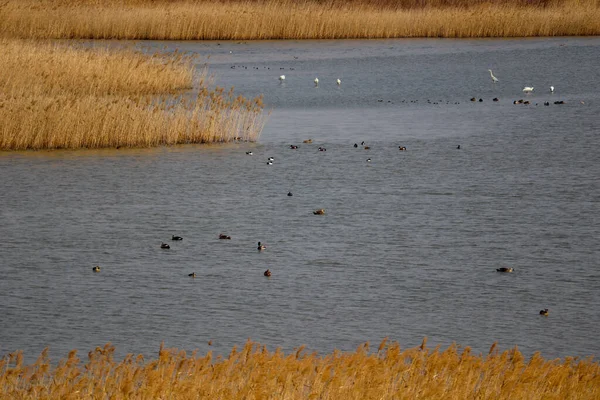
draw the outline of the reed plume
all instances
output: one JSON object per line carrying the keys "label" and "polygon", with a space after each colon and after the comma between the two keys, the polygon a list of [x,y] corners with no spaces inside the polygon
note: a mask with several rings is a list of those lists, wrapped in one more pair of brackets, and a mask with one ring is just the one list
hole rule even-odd
{"label": "reed plume", "polygon": [[264,346],[248,341],[240,351],[235,346],[227,357],[214,359],[211,351],[204,355],[160,347],[157,358],[152,360],[130,354],[118,363],[114,358],[114,347],[109,344],[89,352],[86,363],[82,363],[75,350],[53,367],[45,350],[33,365],[24,365],[22,352],[11,353],[0,359],[0,398],[78,399],[83,398],[139,399],[157,398],[284,399],[442,399],[490,398],[497,399],[600,399],[600,365],[591,359],[567,358],[563,360],[546,360],[537,352],[527,361],[517,348],[499,352],[491,352],[486,356],[473,354],[468,347],[461,350],[454,344],[444,350],[427,348],[424,344],[416,348],[402,350],[398,343],[383,341],[377,352],[371,353],[365,343],[352,352],[335,351],[322,356],[304,352],[303,346],[286,356],[280,349],[270,352]]}
{"label": "reed plume", "polygon": [[382,0],[235,0],[222,2],[213,0],[112,0],[100,2],[93,0],[6,0],[0,7],[0,37],[27,38],[53,38],[189,40],[327,39],[426,37],[447,37],[452,38],[485,37],[575,36],[600,34],[600,0]]}
{"label": "reed plume", "polygon": [[[0,76],[0,150],[103,148],[108,147],[142,147],[194,143],[228,142],[235,140],[256,141],[265,123],[261,98],[247,99],[223,88],[209,89],[206,84],[206,73],[196,75],[192,57],[180,53],[151,55],[124,49],[111,50],[3,39],[0,43],[0,70],[4,71]],[[198,90],[194,96],[190,95],[192,89]]]}

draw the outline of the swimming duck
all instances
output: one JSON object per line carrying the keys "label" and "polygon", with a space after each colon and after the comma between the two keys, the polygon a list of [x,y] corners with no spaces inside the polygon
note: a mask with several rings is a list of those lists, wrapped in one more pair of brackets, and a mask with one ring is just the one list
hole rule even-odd
{"label": "swimming duck", "polygon": [[188,274],[189,277],[195,278],[196,276],[195,272]]}
{"label": "swimming duck", "polygon": [[303,141],[303,143],[307,143],[308,144],[312,143],[312,139],[307,139]]}
{"label": "swimming duck", "polygon": [[365,143],[364,140],[363,142],[362,140],[361,145],[363,145],[364,147]]}
{"label": "swimming duck", "polygon": [[253,155],[253,152],[252,151],[248,151],[247,150],[246,155]]}
{"label": "swimming duck", "polygon": [[365,151],[366,150],[370,149],[370,146],[364,146]]}
{"label": "swimming duck", "polygon": [[93,266],[93,272],[100,272],[101,268],[99,266],[95,266],[94,268]]}
{"label": "swimming duck", "polygon": [[357,148],[358,146],[358,145],[356,142],[354,145],[354,148]]}
{"label": "swimming duck", "polygon": [[521,100],[516,100],[512,103],[515,104],[521,104],[523,103],[523,99],[519,99]]}
{"label": "swimming duck", "polygon": [[405,151],[406,149],[407,148],[403,146],[399,146],[399,150],[401,151]]}
{"label": "swimming duck", "polygon": [[369,158],[365,161],[370,162],[371,162],[371,159]]}
{"label": "swimming duck", "polygon": [[313,211],[313,214],[316,215],[323,215],[325,214],[325,210],[323,209],[320,209]]}
{"label": "swimming duck", "polygon": [[163,249],[170,249],[170,246],[168,244],[164,243],[162,243],[160,247]]}
{"label": "swimming duck", "polygon": [[288,192],[287,196],[291,196],[289,197],[293,196],[292,192]]}
{"label": "swimming duck", "polygon": [[523,92],[528,93],[532,92],[534,89],[534,87],[524,87],[523,90]]}
{"label": "swimming duck", "polygon": [[269,165],[273,165],[273,162],[271,161],[267,161],[267,163],[265,164]]}
{"label": "swimming duck", "polygon": [[539,314],[544,316],[548,316],[549,314],[549,310],[547,309],[542,309],[544,310],[540,310]]}
{"label": "swimming duck", "polygon": [[321,151],[326,151],[326,148],[322,147],[319,147],[318,150]]}
{"label": "swimming duck", "polygon": [[230,240],[231,238],[231,236],[227,235],[221,233],[220,235],[219,233],[219,239],[226,240]]}
{"label": "swimming duck", "polygon": [[550,103],[546,101],[545,103],[544,101],[544,106],[549,106],[550,104]]}
{"label": "swimming duck", "polygon": [[511,273],[515,270],[511,267],[502,267],[495,270],[498,272],[502,272]]}
{"label": "swimming duck", "polygon": [[474,97],[473,96],[470,100],[470,101],[475,102],[477,99]]}
{"label": "swimming duck", "polygon": [[180,236],[172,235],[172,240],[179,241],[183,240],[184,239]]}
{"label": "swimming duck", "polygon": [[269,157],[268,160],[269,161],[274,161],[274,158],[273,157]]}
{"label": "swimming duck", "polygon": [[494,98],[493,100],[494,102],[498,102],[500,100],[498,98]]}
{"label": "swimming duck", "polygon": [[457,149],[461,149],[461,146],[459,145],[458,144]]}
{"label": "swimming duck", "polygon": [[290,149],[298,149],[298,146],[296,145],[290,145]]}
{"label": "swimming duck", "polygon": [[266,246],[261,244],[261,242],[258,242],[257,250],[258,249],[260,251],[266,249]]}
{"label": "swimming duck", "polygon": [[483,99],[481,98],[477,101],[482,102],[483,102]]}
{"label": "swimming duck", "polygon": [[264,273],[264,276],[269,277],[273,274],[271,272],[268,268]]}

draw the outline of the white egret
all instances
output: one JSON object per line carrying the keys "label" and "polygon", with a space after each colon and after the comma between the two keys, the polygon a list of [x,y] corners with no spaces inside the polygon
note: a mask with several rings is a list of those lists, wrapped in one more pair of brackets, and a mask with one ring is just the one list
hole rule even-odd
{"label": "white egret", "polygon": [[314,79],[315,86],[318,86],[319,82],[319,79],[317,78]]}
{"label": "white egret", "polygon": [[523,90],[523,92],[528,93],[532,92],[534,89],[534,87],[524,87]]}
{"label": "white egret", "polygon": [[341,79],[338,78],[337,81],[336,80],[338,86],[341,85]]}
{"label": "white egret", "polygon": [[550,90],[553,94],[554,90],[554,86],[550,86]]}
{"label": "white egret", "polygon": [[492,70],[490,69],[487,70],[490,72],[491,78],[493,82],[494,83],[498,82],[498,80],[493,74]]}
{"label": "white egret", "polygon": [[285,75],[281,75],[279,78],[280,81],[282,82],[286,79]]}

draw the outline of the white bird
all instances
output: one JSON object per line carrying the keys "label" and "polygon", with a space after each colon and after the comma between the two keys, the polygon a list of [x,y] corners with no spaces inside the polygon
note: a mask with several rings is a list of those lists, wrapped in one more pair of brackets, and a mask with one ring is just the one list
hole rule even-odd
{"label": "white bird", "polygon": [[317,78],[314,79],[315,86],[318,86],[319,82],[319,79]]}
{"label": "white bird", "polygon": [[491,78],[493,82],[494,83],[498,82],[498,80],[493,74],[491,69],[488,69],[489,73],[490,71]]}
{"label": "white bird", "polygon": [[286,75],[281,75],[279,78],[280,81],[282,82],[286,79],[285,76]]}
{"label": "white bird", "polygon": [[523,90],[523,92],[529,93],[533,91],[534,89],[534,87],[524,87]]}
{"label": "white bird", "polygon": [[554,86],[550,86],[550,90],[553,94],[554,90]]}
{"label": "white bird", "polygon": [[337,81],[336,80],[338,86],[341,85],[341,79],[338,78]]}

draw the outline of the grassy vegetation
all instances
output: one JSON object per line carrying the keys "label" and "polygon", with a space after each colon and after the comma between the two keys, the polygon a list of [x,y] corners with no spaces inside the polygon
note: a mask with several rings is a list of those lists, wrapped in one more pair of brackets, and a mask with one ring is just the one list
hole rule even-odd
{"label": "grassy vegetation", "polygon": [[388,344],[385,339],[376,350],[370,350],[368,343],[358,347],[355,352],[345,353],[337,351],[329,355],[306,354],[301,347],[287,356],[280,351],[270,352],[256,343],[248,342],[240,352],[235,347],[228,357],[213,359],[212,354],[187,356],[185,352],[161,347],[157,359],[147,361],[141,356],[128,355],[121,363],[114,360],[114,348],[109,344],[90,352],[86,364],[81,363],[74,350],[53,368],[46,349],[33,365],[24,365],[22,352],[6,355],[0,362],[0,398],[79,399],[84,398],[137,399],[196,399],[200,398],[223,399],[464,399],[600,399],[600,365],[590,359],[545,360],[537,352],[527,361],[517,349],[498,352],[494,344],[487,355],[473,355],[468,347],[461,351],[454,345],[445,350],[427,348],[425,339],[421,347],[404,350],[396,343]]}
{"label": "grassy vegetation", "polygon": [[417,37],[516,37],[570,35],[600,35],[600,0],[299,0],[236,0],[232,1],[200,0],[5,0],[0,7],[0,37],[35,38],[154,39],[202,40],[293,39],[382,38]]}
{"label": "grassy vegetation", "polygon": [[[205,86],[205,75],[196,76],[192,58],[178,53],[169,55],[151,55],[125,50],[94,49],[47,43],[0,39],[0,111],[0,150],[101,148],[106,147],[142,147],[190,143],[223,142],[235,140],[256,140],[264,124],[262,99],[249,100],[221,88],[210,90]],[[181,94],[194,86],[200,88],[196,97],[190,98]]]}

